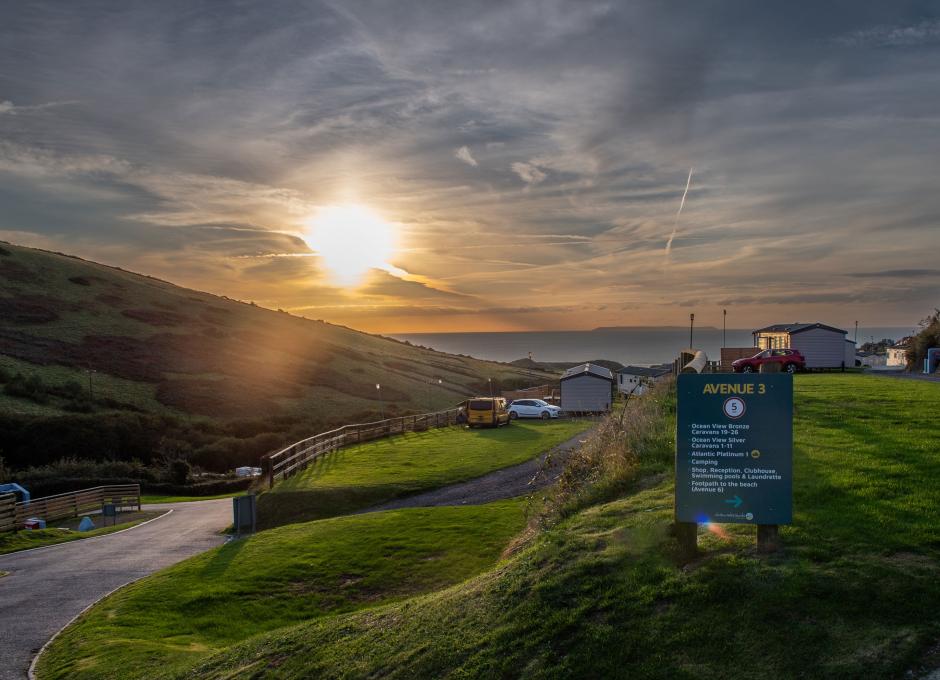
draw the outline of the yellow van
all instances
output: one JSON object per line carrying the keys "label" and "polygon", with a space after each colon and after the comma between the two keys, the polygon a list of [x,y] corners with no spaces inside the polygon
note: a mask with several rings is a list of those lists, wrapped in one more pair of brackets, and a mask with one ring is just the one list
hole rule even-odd
{"label": "yellow van", "polygon": [[507,406],[507,401],[503,398],[478,397],[467,401],[467,420],[471,428],[478,426],[487,426],[496,427],[511,422]]}

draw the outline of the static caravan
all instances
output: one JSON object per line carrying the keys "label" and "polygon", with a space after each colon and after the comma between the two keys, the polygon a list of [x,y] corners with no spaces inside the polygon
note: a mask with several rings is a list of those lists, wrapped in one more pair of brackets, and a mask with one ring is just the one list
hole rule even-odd
{"label": "static caravan", "polygon": [[854,366],[854,349],[851,360],[847,360],[848,352],[848,344],[846,340],[847,331],[818,323],[777,324],[754,331],[755,346],[764,349],[788,348],[798,350],[806,357],[806,368],[839,368],[845,366],[850,367]]}
{"label": "static caravan", "polygon": [[560,380],[561,404],[562,411],[574,413],[586,413],[605,412],[610,410],[612,399],[614,380],[612,372],[604,367],[588,363],[571,368],[564,372]]}
{"label": "static caravan", "polygon": [[650,385],[657,380],[672,373],[669,369],[647,367],[627,366],[618,371],[616,385],[619,392],[626,394],[638,396],[646,392]]}

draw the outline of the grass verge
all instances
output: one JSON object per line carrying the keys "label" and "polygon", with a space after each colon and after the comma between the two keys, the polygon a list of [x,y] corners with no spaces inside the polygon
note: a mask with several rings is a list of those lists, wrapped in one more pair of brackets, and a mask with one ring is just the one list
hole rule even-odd
{"label": "grass verge", "polygon": [[[702,557],[687,566],[676,562],[670,531],[674,490],[668,478],[622,499],[581,507],[546,527],[532,543],[500,567],[441,592],[280,630],[241,643],[190,670],[194,678],[462,677],[813,678],[901,677],[916,669],[926,650],[940,638],[940,459],[940,432],[934,416],[940,406],[940,384],[891,383],[861,375],[808,375],[795,379],[794,525],[783,529],[785,552],[765,558],[754,551],[754,527],[726,525],[701,529]],[[644,466],[642,452],[623,469]],[[602,487],[606,480],[595,478],[587,484]],[[602,470],[622,469],[609,461]]]}
{"label": "grass verge", "polygon": [[514,422],[511,426],[495,429],[443,428],[397,436],[343,449],[325,457],[302,472],[275,485],[274,490],[259,497],[258,521],[262,528],[344,514],[375,505],[394,498],[467,480],[495,470],[527,461],[591,427],[593,420],[570,420]]}
{"label": "grass verge", "polygon": [[[126,529],[164,514],[164,511],[140,511],[142,512],[123,513],[123,520],[113,526],[100,527],[86,532],[80,532],[76,530],[78,521],[66,520],[58,522],[63,528],[58,527],[36,530],[24,530],[13,532],[0,533],[0,555],[24,550],[52,545],[99,536]],[[93,519],[100,525],[101,518],[97,516]]]}
{"label": "grass verge", "polygon": [[509,539],[526,525],[521,501],[505,501],[482,506],[409,509],[339,518],[277,528],[240,541],[231,542],[129,586],[94,607],[59,636],[43,656],[38,667],[40,678],[155,678],[180,672],[213,652],[263,632],[315,618],[398,601],[420,593],[450,586],[493,566]]}

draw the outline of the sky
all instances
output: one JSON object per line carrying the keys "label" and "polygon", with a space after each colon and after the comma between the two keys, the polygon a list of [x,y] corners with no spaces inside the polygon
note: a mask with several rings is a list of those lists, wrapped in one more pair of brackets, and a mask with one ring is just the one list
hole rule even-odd
{"label": "sky", "polygon": [[0,0],[0,239],[65,252],[167,279],[175,283],[373,332],[576,329],[610,326],[684,325],[694,312],[697,324],[720,326],[724,308],[731,328],[795,321],[909,327],[939,305],[940,5],[928,2],[614,2],[574,1],[332,2]]}

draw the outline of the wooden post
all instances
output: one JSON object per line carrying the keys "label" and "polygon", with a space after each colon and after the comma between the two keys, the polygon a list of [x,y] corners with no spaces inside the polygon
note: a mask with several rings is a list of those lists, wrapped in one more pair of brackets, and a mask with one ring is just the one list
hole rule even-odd
{"label": "wooden post", "polygon": [[780,548],[779,529],[778,525],[758,525],[757,532],[757,547],[759,552],[766,553],[777,552]]}
{"label": "wooden post", "polygon": [[679,547],[680,558],[683,562],[692,560],[698,555],[697,540],[698,527],[697,523],[683,522],[676,522],[674,525],[674,531]]}

